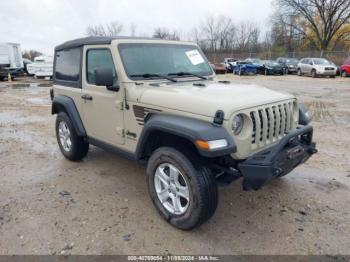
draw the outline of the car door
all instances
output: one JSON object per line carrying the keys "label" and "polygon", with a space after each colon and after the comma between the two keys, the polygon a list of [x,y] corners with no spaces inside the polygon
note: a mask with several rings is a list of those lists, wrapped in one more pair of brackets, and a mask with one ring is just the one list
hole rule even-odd
{"label": "car door", "polygon": [[308,68],[310,61],[310,59],[304,59],[302,63],[301,70],[303,74],[307,74],[308,72]]}
{"label": "car door", "polygon": [[116,68],[111,51],[109,47],[88,47],[84,46],[83,87],[82,91],[83,109],[83,121],[87,134],[91,138],[96,139],[107,144],[116,145],[124,144],[124,120],[122,106],[123,97],[122,96],[122,92],[118,92],[109,90],[104,86],[97,86],[95,83],[95,78],[94,71],[98,68],[111,68],[114,73],[114,84],[118,85],[118,77],[116,72]]}
{"label": "car door", "polygon": [[306,72],[304,73],[311,74],[313,67],[313,60],[312,59],[308,59],[308,63],[306,65]]}

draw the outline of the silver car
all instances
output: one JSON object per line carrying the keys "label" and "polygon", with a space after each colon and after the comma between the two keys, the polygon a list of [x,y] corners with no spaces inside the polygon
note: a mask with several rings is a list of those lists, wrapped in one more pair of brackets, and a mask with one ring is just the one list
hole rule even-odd
{"label": "silver car", "polygon": [[332,78],[334,78],[336,75],[337,70],[336,66],[329,61],[325,59],[321,58],[302,58],[298,64],[298,67],[297,72],[299,76],[306,74],[306,75],[310,75],[314,78],[318,77],[319,76],[328,76]]}

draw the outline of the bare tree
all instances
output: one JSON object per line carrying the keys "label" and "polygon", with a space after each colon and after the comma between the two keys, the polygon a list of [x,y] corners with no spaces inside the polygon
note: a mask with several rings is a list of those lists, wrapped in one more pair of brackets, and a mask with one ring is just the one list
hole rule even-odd
{"label": "bare tree", "polygon": [[287,17],[294,17],[296,21],[295,25],[285,20],[285,22],[301,33],[308,40],[321,50],[330,50],[334,48],[338,42],[345,38],[350,34],[350,30],[344,30],[344,26],[350,23],[350,0],[277,0],[278,8],[282,16]]}
{"label": "bare tree", "polygon": [[100,25],[87,26],[86,33],[88,36],[116,36],[120,34],[123,29],[123,25],[119,22],[117,21],[115,21],[105,25],[100,24]]}
{"label": "bare tree", "polygon": [[218,28],[218,24],[214,16],[208,16],[204,21],[201,26],[201,31],[204,38],[207,43],[208,43],[209,47],[212,52],[216,52],[217,48],[217,45],[219,37]]}
{"label": "bare tree", "polygon": [[28,51],[24,51],[22,55],[24,59],[25,58],[28,59],[32,61],[34,61],[34,58],[39,56],[44,55],[40,52],[35,50],[30,50]]}
{"label": "bare tree", "polygon": [[218,30],[218,34],[219,48],[225,50],[232,50],[232,49],[234,45],[235,31],[236,29],[233,23],[231,18],[224,16],[220,16],[218,20],[217,29]]}
{"label": "bare tree", "polygon": [[154,30],[153,37],[156,38],[160,39],[175,40],[180,40],[180,37],[178,32],[174,30],[172,31],[166,28],[157,28]]}
{"label": "bare tree", "polygon": [[236,30],[236,35],[235,39],[236,45],[239,50],[245,50],[245,51],[249,50],[254,46],[256,49],[259,41],[260,32],[258,28],[254,23],[248,22],[242,21],[244,22],[239,23]]}

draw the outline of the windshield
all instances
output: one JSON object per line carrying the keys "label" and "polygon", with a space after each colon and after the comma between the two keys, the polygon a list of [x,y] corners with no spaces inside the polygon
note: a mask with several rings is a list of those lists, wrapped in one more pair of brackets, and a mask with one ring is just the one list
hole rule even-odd
{"label": "windshield", "polygon": [[314,64],[319,65],[328,65],[331,63],[325,59],[313,59]]}
{"label": "windshield", "polygon": [[245,60],[245,61],[257,64],[260,64],[262,62],[260,61],[262,60],[258,59],[249,58]]}
{"label": "windshield", "polygon": [[[159,44],[137,43],[133,44],[127,43],[129,44],[121,44],[118,46],[121,58],[127,74],[132,79],[143,79],[145,74],[158,75],[164,75],[175,74],[181,72],[185,72],[195,74],[202,76],[207,76],[213,74],[213,71],[202,53],[196,46],[191,45]],[[188,76],[190,75],[182,75],[182,77]]]}
{"label": "windshield", "polygon": [[298,59],[288,59],[287,58],[286,63],[298,63]]}
{"label": "windshield", "polygon": [[269,66],[279,66],[279,63],[274,61],[266,61],[266,64]]}

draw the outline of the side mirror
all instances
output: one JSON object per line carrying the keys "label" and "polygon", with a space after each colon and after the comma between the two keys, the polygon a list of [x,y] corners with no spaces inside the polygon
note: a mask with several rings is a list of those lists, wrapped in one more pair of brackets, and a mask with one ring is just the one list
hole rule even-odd
{"label": "side mirror", "polygon": [[109,68],[98,68],[94,70],[95,80],[95,84],[98,86],[105,86],[108,90],[115,91],[119,91],[119,86],[115,85],[114,86],[114,82],[113,69]]}

